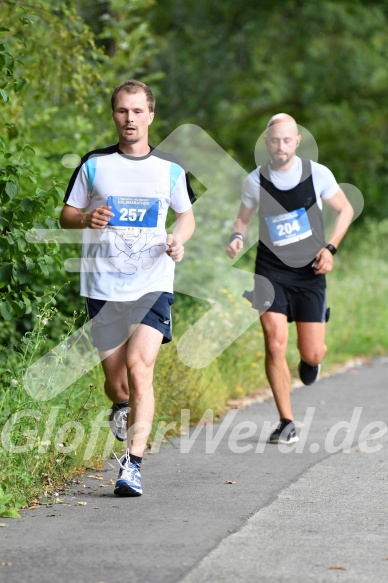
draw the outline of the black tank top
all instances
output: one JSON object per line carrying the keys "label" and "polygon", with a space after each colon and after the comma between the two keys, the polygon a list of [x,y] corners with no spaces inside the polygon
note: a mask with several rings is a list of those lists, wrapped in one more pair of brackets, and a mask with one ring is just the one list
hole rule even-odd
{"label": "black tank top", "polygon": [[299,184],[288,190],[279,190],[269,179],[269,164],[264,165],[260,170],[259,233],[259,241],[256,260],[255,272],[266,277],[271,280],[288,285],[296,285],[308,287],[325,287],[325,275],[316,276],[312,268],[312,264],[318,251],[326,245],[325,238],[322,212],[318,205],[313,183],[310,160],[302,159],[302,174]]}

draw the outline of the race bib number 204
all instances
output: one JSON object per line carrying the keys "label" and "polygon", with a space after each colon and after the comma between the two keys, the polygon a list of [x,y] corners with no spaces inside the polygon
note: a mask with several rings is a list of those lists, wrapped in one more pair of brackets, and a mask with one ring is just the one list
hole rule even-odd
{"label": "race bib number 204", "polygon": [[266,217],[265,218],[266,223],[272,243],[276,246],[282,246],[297,242],[311,236],[312,232],[311,227],[307,213],[304,207],[293,211],[282,213],[278,215]]}
{"label": "race bib number 204", "polygon": [[159,207],[159,198],[151,198],[131,196],[108,196],[108,200],[107,204],[112,207],[111,211],[116,215],[109,220],[108,225],[112,226],[133,227],[157,227]]}

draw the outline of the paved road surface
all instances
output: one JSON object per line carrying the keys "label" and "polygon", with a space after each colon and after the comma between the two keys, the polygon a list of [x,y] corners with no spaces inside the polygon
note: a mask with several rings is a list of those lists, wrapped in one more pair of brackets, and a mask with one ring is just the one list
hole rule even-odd
{"label": "paved road surface", "polygon": [[231,413],[218,425],[203,427],[187,453],[193,433],[175,441],[175,447],[166,444],[158,454],[147,456],[142,469],[144,496],[133,499],[119,499],[113,496],[110,480],[116,481],[117,470],[112,460],[104,471],[93,473],[103,476],[103,481],[87,478],[71,493],[60,498],[66,503],[29,511],[20,519],[0,519],[9,526],[0,528],[0,583],[11,583],[173,583],[254,581],[266,583],[344,582],[371,583],[388,580],[388,462],[387,399],[388,359],[378,359],[322,379],[313,386],[297,388],[292,395],[295,417],[304,422],[299,443],[284,448],[266,444],[270,424],[277,420],[273,399]]}

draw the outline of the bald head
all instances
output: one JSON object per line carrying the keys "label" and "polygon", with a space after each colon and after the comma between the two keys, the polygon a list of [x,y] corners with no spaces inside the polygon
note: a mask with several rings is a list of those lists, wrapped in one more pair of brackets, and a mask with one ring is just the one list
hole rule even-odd
{"label": "bald head", "polygon": [[276,124],[281,123],[291,123],[295,125],[296,131],[297,129],[297,125],[295,119],[291,116],[285,113],[280,113],[271,117],[267,124],[267,129]]}
{"label": "bald head", "polygon": [[272,166],[280,170],[287,170],[293,165],[296,151],[302,137],[298,133],[298,127],[294,118],[287,114],[283,113],[279,113],[271,117],[267,125],[265,139]]}

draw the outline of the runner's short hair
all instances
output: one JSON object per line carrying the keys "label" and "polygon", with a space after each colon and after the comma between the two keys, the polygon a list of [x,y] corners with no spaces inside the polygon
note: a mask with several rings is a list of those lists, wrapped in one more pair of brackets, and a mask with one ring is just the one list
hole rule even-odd
{"label": "runner's short hair", "polygon": [[128,93],[132,94],[137,93],[142,91],[145,93],[150,113],[155,111],[155,97],[153,93],[149,87],[145,84],[139,81],[135,80],[129,80],[117,86],[114,90],[111,97],[111,103],[112,111],[114,111],[116,102],[117,94],[122,90]]}

